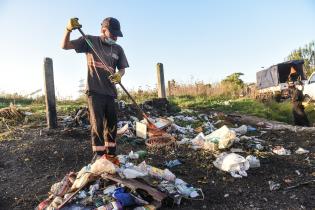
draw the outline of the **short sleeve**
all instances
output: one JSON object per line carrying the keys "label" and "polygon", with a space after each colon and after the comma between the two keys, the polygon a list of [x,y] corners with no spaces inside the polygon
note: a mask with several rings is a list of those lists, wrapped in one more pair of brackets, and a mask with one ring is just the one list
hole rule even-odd
{"label": "short sleeve", "polygon": [[123,49],[121,47],[120,49],[119,56],[117,64],[117,68],[120,69],[124,69],[129,67],[129,65],[125,54]]}
{"label": "short sleeve", "polygon": [[84,38],[81,36],[80,38],[73,40],[71,40],[72,45],[73,45],[76,52],[79,53],[85,53],[89,51],[89,47]]}

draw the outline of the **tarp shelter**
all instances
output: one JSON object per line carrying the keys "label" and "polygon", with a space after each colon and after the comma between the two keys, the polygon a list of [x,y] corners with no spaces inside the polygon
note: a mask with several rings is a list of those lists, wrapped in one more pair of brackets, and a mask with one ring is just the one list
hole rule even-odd
{"label": "tarp shelter", "polygon": [[267,69],[260,71],[256,73],[257,89],[262,89],[271,87],[276,86],[280,83],[284,83],[287,82],[289,74],[290,74],[290,69],[292,65],[296,65],[297,67],[297,71],[299,76],[301,76],[301,80],[306,80],[306,77],[304,72],[303,69],[304,60],[291,60],[293,61],[289,61],[277,64],[272,66]]}

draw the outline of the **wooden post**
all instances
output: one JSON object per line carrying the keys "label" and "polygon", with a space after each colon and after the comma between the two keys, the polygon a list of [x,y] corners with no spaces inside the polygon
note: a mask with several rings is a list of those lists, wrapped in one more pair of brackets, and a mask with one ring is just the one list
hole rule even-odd
{"label": "wooden post", "polygon": [[44,57],[44,89],[45,93],[46,111],[47,127],[50,128],[56,128],[57,126],[57,120],[56,105],[55,92],[54,83],[53,66],[53,62],[51,58],[46,57],[45,59]]}
{"label": "wooden post", "polygon": [[158,93],[158,97],[161,98],[166,98],[165,83],[164,79],[164,75],[163,64],[161,63],[157,63],[157,80],[158,84],[157,85]]}

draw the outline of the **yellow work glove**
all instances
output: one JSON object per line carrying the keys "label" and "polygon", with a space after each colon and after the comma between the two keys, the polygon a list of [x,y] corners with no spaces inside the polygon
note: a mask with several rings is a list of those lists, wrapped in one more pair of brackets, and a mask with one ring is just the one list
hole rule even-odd
{"label": "yellow work glove", "polygon": [[71,18],[68,23],[66,29],[70,32],[75,29],[81,28],[82,26],[83,25],[79,24],[78,20],[80,19],[76,18]]}
{"label": "yellow work glove", "polygon": [[116,73],[112,74],[114,75],[109,76],[110,81],[115,84],[122,82],[121,81],[121,76],[118,72]]}

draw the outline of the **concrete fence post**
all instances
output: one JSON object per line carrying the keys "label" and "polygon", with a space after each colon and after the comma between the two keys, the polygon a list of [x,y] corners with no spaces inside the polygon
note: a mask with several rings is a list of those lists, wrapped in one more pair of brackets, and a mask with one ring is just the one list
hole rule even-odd
{"label": "concrete fence post", "polygon": [[158,84],[157,82],[158,96],[160,98],[166,98],[165,83],[164,77],[164,73],[163,64],[161,63],[157,63],[157,80]]}
{"label": "concrete fence post", "polygon": [[43,66],[44,74],[44,89],[45,93],[46,111],[47,127],[50,128],[56,128],[57,126],[57,121],[56,102],[55,94],[54,81],[53,66],[53,62],[51,58],[46,57],[45,59],[44,57],[44,68]]}

